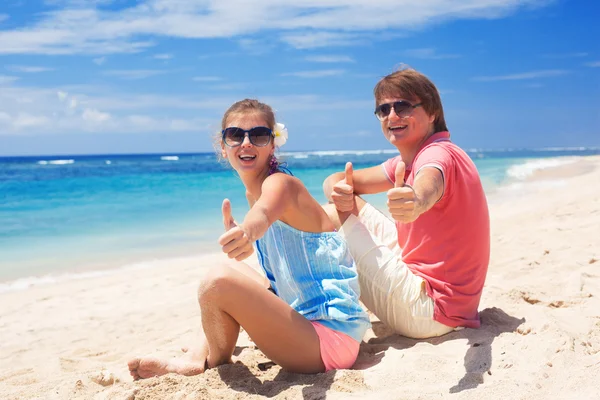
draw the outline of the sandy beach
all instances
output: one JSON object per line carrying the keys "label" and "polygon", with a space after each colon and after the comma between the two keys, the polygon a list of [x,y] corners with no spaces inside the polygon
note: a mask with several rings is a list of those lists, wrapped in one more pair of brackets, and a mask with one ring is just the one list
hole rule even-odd
{"label": "sandy beach", "polygon": [[170,375],[134,382],[127,369],[128,358],[151,354],[168,357],[180,356],[182,347],[193,343],[201,325],[195,291],[204,272],[224,259],[221,254],[207,254],[167,263],[158,262],[150,268],[121,271],[106,275],[34,287],[0,294],[0,399],[256,399],[261,398],[298,399],[600,399],[600,156],[582,158],[566,167],[544,170],[524,183],[501,189],[489,196],[492,225],[492,258],[480,307],[481,329],[465,329],[431,340],[413,340],[394,335],[373,316],[373,326],[362,342],[359,358],[353,369],[314,375],[290,374],[271,364],[243,332],[232,363],[193,377]]}

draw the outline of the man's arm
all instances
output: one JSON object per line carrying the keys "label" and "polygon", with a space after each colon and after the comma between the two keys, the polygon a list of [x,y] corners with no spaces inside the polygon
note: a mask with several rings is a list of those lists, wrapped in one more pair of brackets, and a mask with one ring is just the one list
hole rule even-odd
{"label": "man's arm", "polygon": [[[382,167],[379,165],[354,171],[353,172],[352,183],[353,193],[358,195],[363,194],[373,194],[383,192],[393,187],[393,185],[389,180],[385,174]],[[330,202],[332,199],[332,194],[335,186],[346,178],[346,172],[337,172],[326,178],[323,184],[323,189],[326,197]]]}
{"label": "man's arm", "polygon": [[418,207],[419,214],[422,214],[430,209],[442,198],[444,191],[444,180],[441,171],[435,167],[425,167],[417,173],[413,186],[415,192],[420,200]]}
{"label": "man's arm", "polygon": [[437,167],[425,167],[418,172],[412,186],[404,184],[404,175],[405,165],[401,161],[396,167],[395,178],[395,188],[388,190],[388,206],[390,213],[395,220],[404,223],[409,223],[414,221],[422,214],[426,212],[433,207],[435,203],[441,199],[444,191],[444,182],[442,173]]}

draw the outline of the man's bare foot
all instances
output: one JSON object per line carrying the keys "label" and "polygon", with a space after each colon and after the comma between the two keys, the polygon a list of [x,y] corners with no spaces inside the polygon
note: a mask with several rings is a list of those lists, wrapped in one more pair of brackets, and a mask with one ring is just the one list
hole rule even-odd
{"label": "man's bare foot", "polygon": [[187,376],[197,375],[203,373],[205,370],[205,361],[195,361],[188,358],[160,359],[152,357],[145,357],[141,358],[135,358],[129,361],[128,364],[131,376],[136,380],[159,376],[169,373],[174,373]]}

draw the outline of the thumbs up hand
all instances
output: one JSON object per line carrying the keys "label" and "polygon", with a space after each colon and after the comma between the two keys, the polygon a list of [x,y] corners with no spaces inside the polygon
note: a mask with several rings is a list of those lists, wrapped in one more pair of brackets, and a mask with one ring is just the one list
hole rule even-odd
{"label": "thumbs up hand", "polygon": [[223,223],[226,232],[237,225],[234,220],[232,216],[231,205],[229,199],[224,199],[222,206]]}
{"label": "thumbs up hand", "polygon": [[254,250],[251,241],[241,225],[237,225],[232,216],[230,200],[225,199],[222,205],[223,225],[224,223],[225,233],[219,237],[218,242],[222,246],[222,250],[229,258],[241,261],[250,256]]}
{"label": "thumbs up hand", "polygon": [[402,187],[404,187],[405,183],[405,171],[406,169],[404,161],[400,161],[397,165],[395,171],[395,188]]}
{"label": "thumbs up hand", "polygon": [[333,190],[331,198],[336,207],[337,210],[341,212],[350,212],[354,209],[355,203],[353,181],[353,167],[351,162],[347,162],[345,168],[345,177],[333,186]]}
{"label": "thumbs up hand", "polygon": [[418,199],[414,190],[410,185],[405,184],[405,163],[401,161],[396,165],[395,176],[395,186],[387,192],[388,201],[387,202],[388,208],[391,215],[394,220],[404,223],[409,223],[415,221],[418,217],[420,215],[417,208]]}

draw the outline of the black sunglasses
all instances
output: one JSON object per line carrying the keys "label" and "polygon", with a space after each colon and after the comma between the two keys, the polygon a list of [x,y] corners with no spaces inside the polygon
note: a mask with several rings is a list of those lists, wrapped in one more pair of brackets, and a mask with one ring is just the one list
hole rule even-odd
{"label": "black sunglasses", "polygon": [[388,117],[393,106],[394,111],[397,116],[402,117],[407,116],[410,111],[411,110],[422,105],[422,103],[412,104],[407,101],[402,100],[391,103],[379,104],[381,105],[377,106],[374,112],[378,119],[381,121]]}
{"label": "black sunglasses", "polygon": [[251,144],[259,147],[263,147],[269,144],[273,135],[271,128],[260,126],[258,127],[254,127],[249,130],[245,130],[237,127],[228,127],[222,131],[222,139],[225,144],[230,147],[236,147],[241,145],[247,135]]}

